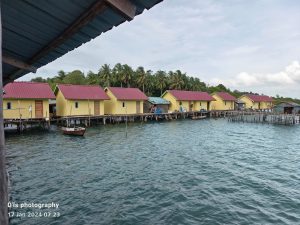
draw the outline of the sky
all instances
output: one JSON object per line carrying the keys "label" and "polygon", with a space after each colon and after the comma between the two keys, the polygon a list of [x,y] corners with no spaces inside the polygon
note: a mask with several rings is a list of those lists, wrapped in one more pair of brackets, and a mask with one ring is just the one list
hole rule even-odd
{"label": "sky", "polygon": [[179,69],[191,76],[198,77],[203,81],[211,85],[222,83],[229,88],[244,91],[253,91],[261,94],[287,96],[300,98],[300,1],[294,0],[228,0],[224,1],[216,0],[165,0],[151,9],[138,16],[132,22],[126,22],[89,42],[51,63],[39,69],[36,74],[29,74],[21,78],[21,80],[29,80],[35,76],[52,77],[56,75],[58,70],[70,71],[78,69],[86,73],[91,70],[95,72],[105,63],[113,66],[117,63],[128,64],[134,68],[141,66],[152,71],[161,70],[175,70]]}

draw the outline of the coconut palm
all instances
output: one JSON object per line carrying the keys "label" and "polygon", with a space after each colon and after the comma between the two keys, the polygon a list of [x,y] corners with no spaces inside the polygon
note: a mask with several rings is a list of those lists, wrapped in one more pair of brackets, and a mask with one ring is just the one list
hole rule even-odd
{"label": "coconut palm", "polygon": [[104,64],[99,70],[98,74],[99,76],[103,81],[103,83],[104,85],[109,87],[111,83],[112,74],[111,71],[110,66],[108,64]]}
{"label": "coconut palm", "polygon": [[137,85],[140,87],[142,87],[142,91],[145,92],[145,85],[146,79],[146,75],[145,71],[143,67],[138,67],[136,71],[137,79]]}
{"label": "coconut palm", "polygon": [[171,71],[169,72],[170,80],[170,89],[174,89],[181,90],[183,88],[184,84],[183,76],[180,70],[175,71],[177,72],[173,72]]}
{"label": "coconut palm", "polygon": [[123,67],[122,72],[121,78],[122,82],[123,82],[128,86],[126,87],[130,87],[130,83],[133,76],[133,70],[129,65],[125,64],[121,67]]}
{"label": "coconut palm", "polygon": [[123,70],[123,66],[119,63],[117,63],[112,70],[112,80],[114,84],[113,86],[121,86],[121,87],[123,86],[121,77],[122,77]]}
{"label": "coconut palm", "polygon": [[167,86],[168,82],[167,84],[167,79],[166,72],[164,71],[158,70],[160,71],[158,71],[155,73],[156,83],[159,88],[160,92],[160,94],[161,96],[164,90]]}

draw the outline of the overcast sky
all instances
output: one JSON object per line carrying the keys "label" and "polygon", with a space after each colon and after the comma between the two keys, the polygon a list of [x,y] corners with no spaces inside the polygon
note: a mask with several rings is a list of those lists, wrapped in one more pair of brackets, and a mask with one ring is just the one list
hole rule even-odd
{"label": "overcast sky", "polygon": [[133,67],[142,66],[153,71],[160,70],[174,70],[179,69],[212,85],[222,83],[233,89],[258,92],[270,95],[280,95],[300,98],[300,0],[228,0],[224,1],[214,0],[165,0],[153,8],[139,16],[129,23],[127,22],[117,27],[38,70],[36,74],[28,74],[21,79],[28,80],[36,76],[48,77],[55,76],[58,70],[71,71],[77,69],[87,72],[91,70],[96,72],[102,64],[106,63],[112,66],[119,62],[128,64]]}

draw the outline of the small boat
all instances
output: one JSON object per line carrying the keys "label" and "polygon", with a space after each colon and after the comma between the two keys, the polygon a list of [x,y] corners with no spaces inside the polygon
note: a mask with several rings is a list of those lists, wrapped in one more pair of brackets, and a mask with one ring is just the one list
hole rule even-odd
{"label": "small boat", "polygon": [[86,130],[86,128],[82,127],[62,127],[61,129],[63,132],[63,134],[70,135],[79,136],[83,136]]}

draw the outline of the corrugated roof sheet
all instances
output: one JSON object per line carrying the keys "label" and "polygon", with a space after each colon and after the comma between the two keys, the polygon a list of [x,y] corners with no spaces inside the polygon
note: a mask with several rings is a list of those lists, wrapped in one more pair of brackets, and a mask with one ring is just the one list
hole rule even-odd
{"label": "corrugated roof sheet", "polygon": [[159,97],[148,97],[148,101],[152,104],[163,105],[169,105],[170,103],[170,102],[163,98]]}
{"label": "corrugated roof sheet", "polygon": [[173,95],[177,100],[195,101],[214,101],[215,99],[206,92],[192,91],[173,90],[167,90],[169,91],[165,91]]}
{"label": "corrugated roof sheet", "polygon": [[235,97],[230,94],[226,92],[216,92],[215,94],[217,95],[225,101],[234,101],[237,99]]}
{"label": "corrugated roof sheet", "polygon": [[147,100],[148,98],[142,91],[137,88],[128,88],[114,87],[110,87],[106,89],[109,89],[115,97],[119,100]]}
{"label": "corrugated roof sheet", "polygon": [[[1,0],[2,16],[3,54],[13,57],[38,68],[56,59],[105,32],[122,23],[127,20],[123,15],[112,8],[108,6],[95,17],[91,17],[91,20],[63,42],[44,55],[33,60],[33,56],[49,45],[53,40],[57,40],[60,35],[75,21],[96,3],[98,2],[106,4],[104,0],[58,0],[37,1],[17,0]],[[15,79],[29,72],[28,71],[20,70],[15,67],[3,63],[4,84],[9,81],[8,77]],[[136,6],[136,15],[141,14],[145,9],[149,9],[163,0],[128,0]]]}
{"label": "corrugated roof sheet", "polygon": [[273,100],[271,97],[263,95],[262,95],[247,94],[244,96],[246,96],[252,100],[252,101],[257,102],[272,102]]}
{"label": "corrugated roof sheet", "polygon": [[5,93],[3,97],[5,99],[55,99],[55,96],[50,87],[48,83],[25,82],[14,82],[8,84],[4,86],[4,89]]}
{"label": "corrugated roof sheet", "polygon": [[[58,88],[62,93],[66,99],[79,100],[108,100],[109,98],[105,92],[100,86],[96,85],[78,85],[64,84],[60,84],[56,86],[58,87]],[[55,92],[57,95],[57,88]]]}
{"label": "corrugated roof sheet", "polygon": [[294,102],[282,102],[277,105],[274,107],[300,107],[300,105]]}

